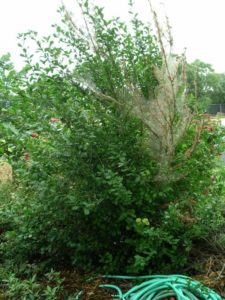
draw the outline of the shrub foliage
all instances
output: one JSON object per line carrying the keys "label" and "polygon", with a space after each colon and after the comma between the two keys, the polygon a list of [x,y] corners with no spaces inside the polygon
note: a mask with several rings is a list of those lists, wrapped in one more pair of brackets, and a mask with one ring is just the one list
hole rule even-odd
{"label": "shrub foliage", "polygon": [[[60,9],[63,21],[61,25],[54,25],[55,31],[52,36],[38,38],[37,33],[31,32],[20,35],[20,46],[26,65],[20,72],[15,71],[7,55],[0,59],[0,113],[2,120],[0,127],[0,155],[12,164],[14,172],[14,181],[11,187],[2,186],[4,193],[0,194],[1,252],[2,262],[11,260],[16,267],[22,263],[40,263],[45,267],[73,266],[85,270],[124,273],[180,272],[187,266],[193,248],[214,233],[219,234],[224,222],[222,211],[222,200],[223,188],[220,177],[214,174],[215,158],[219,151],[220,129],[201,116],[192,114],[177,142],[173,144],[173,155],[169,162],[169,172],[162,174],[168,180],[158,180],[162,164],[151,151],[159,141],[149,137],[149,129],[141,117],[133,112],[133,98],[137,95],[150,103],[157,93],[157,87],[163,84],[155,74],[155,70],[163,65],[163,56],[156,38],[148,27],[131,12],[131,24],[127,25],[118,19],[105,20],[102,8],[90,6],[86,0],[81,6],[86,28],[85,32],[74,23],[71,16],[64,8]],[[32,41],[37,47],[36,55],[30,54],[26,45],[27,41]],[[180,124],[182,114],[173,113],[173,124]],[[185,110],[191,112],[187,94]],[[177,90],[179,102],[184,89]],[[179,67],[173,76],[181,76]],[[159,104],[162,109],[169,109],[168,105]]]}

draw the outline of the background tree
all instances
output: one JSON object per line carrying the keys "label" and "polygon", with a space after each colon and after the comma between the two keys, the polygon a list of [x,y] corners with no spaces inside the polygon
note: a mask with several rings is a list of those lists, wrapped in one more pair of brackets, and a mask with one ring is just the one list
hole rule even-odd
{"label": "background tree", "polygon": [[189,93],[193,95],[198,100],[198,104],[200,108],[205,110],[210,104],[215,103],[215,104],[224,103],[225,96],[224,91],[224,78],[225,78],[224,74],[216,73],[211,65],[196,59],[193,63],[189,64],[187,68],[188,84]]}
{"label": "background tree", "polygon": [[211,77],[212,85],[213,85],[213,89],[210,96],[212,105],[213,104],[220,104],[220,103],[224,104],[225,102],[225,74],[212,73],[210,77]]}
{"label": "background tree", "polygon": [[213,91],[215,87],[216,82],[213,79],[214,74],[214,70],[211,65],[206,63],[199,60],[195,60],[193,63],[189,64],[187,69],[188,83],[189,93],[193,95],[198,101],[199,104],[202,108],[207,106],[210,102],[211,101],[210,96]]}

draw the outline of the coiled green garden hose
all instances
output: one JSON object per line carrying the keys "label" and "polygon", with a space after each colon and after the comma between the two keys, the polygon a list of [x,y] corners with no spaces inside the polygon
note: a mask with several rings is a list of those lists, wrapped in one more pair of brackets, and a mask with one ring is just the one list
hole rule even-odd
{"label": "coiled green garden hose", "polygon": [[[164,299],[170,297],[174,297],[179,300],[221,300],[222,298],[216,293],[212,290],[205,286],[201,283],[186,276],[180,275],[162,275],[140,276],[116,276],[106,275],[102,278],[118,279],[129,280],[143,280],[145,281],[133,287],[124,293],[121,290],[117,285],[111,284],[100,284],[99,287],[104,288],[109,288],[114,289],[118,294],[112,297],[115,299],[124,300],[159,300]],[[77,294],[76,300],[82,299],[82,291]]]}

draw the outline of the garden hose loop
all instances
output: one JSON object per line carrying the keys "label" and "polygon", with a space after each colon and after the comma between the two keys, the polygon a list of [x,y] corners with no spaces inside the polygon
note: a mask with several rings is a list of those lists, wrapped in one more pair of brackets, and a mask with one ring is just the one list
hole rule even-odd
{"label": "garden hose loop", "polygon": [[[217,293],[205,286],[201,283],[189,277],[182,275],[161,275],[139,276],[123,276],[109,275],[105,275],[101,278],[115,279],[132,280],[144,280],[143,282],[134,286],[126,292],[124,294],[122,291],[117,285],[113,284],[100,284],[99,287],[104,288],[108,288],[113,289],[118,293],[112,297],[115,299],[122,300],[162,300],[170,297],[174,297],[178,300],[223,300]],[[75,299],[77,300],[82,299],[82,290],[77,295]]]}

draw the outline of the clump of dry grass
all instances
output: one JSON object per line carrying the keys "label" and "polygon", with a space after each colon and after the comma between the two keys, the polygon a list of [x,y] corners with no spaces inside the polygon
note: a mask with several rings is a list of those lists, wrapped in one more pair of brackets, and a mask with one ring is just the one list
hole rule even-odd
{"label": "clump of dry grass", "polygon": [[207,286],[213,289],[217,292],[223,297],[225,296],[225,259],[224,255],[220,254],[214,254],[200,253],[202,254],[198,256],[203,258],[198,263],[202,268],[201,274],[198,273],[192,277],[196,279],[197,280],[198,280]]}
{"label": "clump of dry grass", "polygon": [[7,183],[12,182],[13,178],[13,172],[12,167],[8,162],[4,161],[0,161],[0,184],[4,184]]}

